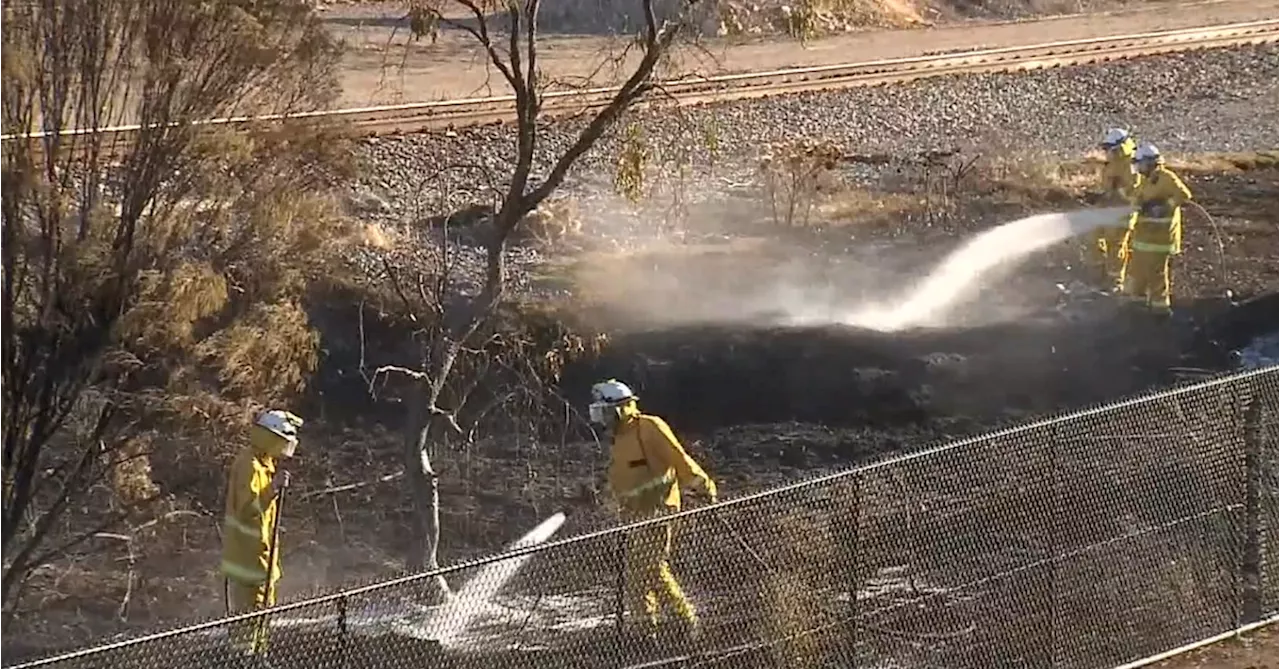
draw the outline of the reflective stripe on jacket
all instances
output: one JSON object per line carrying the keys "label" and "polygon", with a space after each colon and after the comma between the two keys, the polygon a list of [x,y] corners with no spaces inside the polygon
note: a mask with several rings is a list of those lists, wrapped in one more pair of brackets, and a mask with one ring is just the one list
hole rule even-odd
{"label": "reflective stripe on jacket", "polygon": [[713,485],[705,472],[686,452],[667,424],[660,417],[637,413],[625,415],[615,431],[608,474],[608,484],[614,496],[622,506],[635,510],[645,510],[663,506],[678,510],[681,505],[680,485],[692,485],[700,480],[705,485]]}
{"label": "reflective stripe on jacket", "polygon": [[634,498],[656,489],[665,488],[675,481],[675,476],[673,472],[669,470],[661,475],[650,479],[636,486],[618,493],[619,498]]}
{"label": "reflective stripe on jacket", "polygon": [[1164,253],[1171,254],[1175,253],[1175,247],[1171,244],[1153,244],[1139,241],[1135,241],[1130,244],[1133,251],[1141,252]]}
{"label": "reflective stripe on jacket", "polygon": [[[231,466],[228,477],[223,529],[223,544],[221,571],[230,579],[244,585],[262,585],[267,579],[270,544],[276,518],[276,503],[271,490],[271,482],[276,470],[275,458],[256,452],[254,448],[248,446],[238,454]],[[271,568],[272,582],[280,578],[279,550]]]}
{"label": "reflective stripe on jacket", "polygon": [[[1126,240],[1131,249],[1174,254],[1180,253],[1182,244],[1181,206],[1192,199],[1192,193],[1177,175],[1161,164],[1149,174],[1141,178],[1131,198],[1134,208]],[[1153,215],[1152,211],[1161,211]]]}

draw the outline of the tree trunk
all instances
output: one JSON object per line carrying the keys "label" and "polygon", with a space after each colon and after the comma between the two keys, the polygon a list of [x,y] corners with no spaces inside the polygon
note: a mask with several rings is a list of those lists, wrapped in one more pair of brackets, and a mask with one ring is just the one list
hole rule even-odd
{"label": "tree trunk", "polygon": [[[423,366],[428,372],[427,380],[420,385],[410,406],[410,414],[405,441],[405,479],[412,504],[412,536],[406,562],[408,571],[433,571],[439,569],[440,508],[438,475],[432,461],[441,451],[435,446],[446,439],[450,426],[446,417],[439,413],[437,403],[465,338],[454,338],[443,332],[429,349]],[[430,580],[427,596],[438,603],[451,594],[443,575]]]}
{"label": "tree trunk", "polygon": [[[459,406],[446,409],[438,404],[463,344],[485,323],[502,299],[505,281],[504,245],[525,214],[533,210],[562,184],[570,169],[636,101],[652,89],[652,73],[679,33],[679,25],[658,24],[652,0],[641,0],[645,22],[643,58],[609,104],[592,118],[575,140],[559,157],[538,186],[528,189],[538,138],[538,119],[541,107],[536,41],[539,0],[507,7],[509,41],[505,48],[495,44],[485,23],[488,19],[478,4],[461,0],[457,4],[471,12],[480,23],[478,31],[464,26],[487,52],[490,62],[500,71],[515,93],[517,120],[516,164],[501,204],[492,221],[493,237],[489,242],[484,286],[479,293],[447,311],[441,332],[429,348],[416,376],[420,382],[411,407],[405,439],[405,478],[413,504],[415,537],[408,552],[407,568],[420,571],[438,569],[439,515],[438,477],[431,461],[439,455],[435,445],[445,440],[450,432],[460,433],[455,414]],[[463,27],[434,7],[429,10],[441,24]],[[432,580],[436,594],[448,596],[447,585],[442,577]],[[698,0],[688,0],[682,7],[694,6]]]}
{"label": "tree trunk", "polygon": [[[440,534],[440,520],[439,479],[431,461],[433,426],[443,421],[437,418],[427,417],[407,453],[406,469],[412,504],[414,537],[409,550],[408,566],[410,571],[433,571],[439,569],[438,549]],[[451,592],[443,575],[428,580],[427,596],[435,604],[448,598]]]}

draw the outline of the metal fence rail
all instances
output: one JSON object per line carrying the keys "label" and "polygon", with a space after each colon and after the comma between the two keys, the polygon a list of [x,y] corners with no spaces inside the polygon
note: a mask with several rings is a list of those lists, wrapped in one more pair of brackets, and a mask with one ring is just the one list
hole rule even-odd
{"label": "metal fence rail", "polygon": [[[422,592],[431,575],[413,576],[279,607],[265,614],[218,621],[23,665],[74,668],[241,667],[513,667],[718,667],[1087,668],[1115,666],[1274,614],[1276,607],[1278,371],[1274,368],[1217,379],[935,448],[858,469],[659,519],[541,545],[441,571],[465,593],[444,606],[425,607]],[[662,529],[676,528],[672,568],[700,612],[702,635],[638,633],[635,617],[618,615],[630,572],[623,567],[662,542]],[[269,665],[256,664],[227,643],[228,630],[260,621],[270,623]],[[518,566],[514,577],[494,593],[493,586]]]}

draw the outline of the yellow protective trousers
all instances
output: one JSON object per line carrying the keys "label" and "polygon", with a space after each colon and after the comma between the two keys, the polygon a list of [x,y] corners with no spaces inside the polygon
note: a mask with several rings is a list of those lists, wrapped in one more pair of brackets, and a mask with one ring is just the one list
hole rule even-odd
{"label": "yellow protective trousers", "polygon": [[[671,571],[669,562],[673,537],[673,524],[668,522],[648,526],[629,532],[627,536],[625,562],[626,575],[625,596],[629,612],[637,619],[646,616],[650,626],[656,626],[661,612],[665,609],[673,611],[678,617],[689,623],[697,623],[696,611]],[[656,510],[649,513],[623,511],[623,521],[629,523],[658,517],[662,511]]]}
{"label": "yellow protective trousers", "polygon": [[1118,284],[1122,274],[1124,261],[1120,252],[1127,231],[1124,227],[1106,226],[1095,229],[1094,238],[1099,266],[1106,278]]}
{"label": "yellow protective trousers", "polygon": [[1125,295],[1145,301],[1147,306],[1159,311],[1169,311],[1171,307],[1170,253],[1164,252],[1131,250],[1125,261],[1122,278]]}
{"label": "yellow protective trousers", "polygon": [[[233,580],[227,580],[229,612],[233,615],[257,611],[276,605],[276,596],[274,584],[270,588],[240,584]],[[264,655],[267,649],[269,632],[269,620],[267,616],[260,616],[232,624],[229,632],[233,646],[248,654]]]}

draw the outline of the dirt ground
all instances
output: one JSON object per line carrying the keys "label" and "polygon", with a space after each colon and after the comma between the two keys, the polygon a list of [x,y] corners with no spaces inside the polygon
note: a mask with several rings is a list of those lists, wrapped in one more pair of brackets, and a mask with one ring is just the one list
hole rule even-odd
{"label": "dirt ground", "polygon": [[[1128,395],[1230,367],[1228,350],[1275,326],[1280,175],[1273,160],[1249,160],[1241,168],[1220,160],[1185,166],[1183,175],[1213,212],[1225,240],[1226,264],[1220,267],[1210,227],[1189,225],[1175,285],[1181,317],[1162,322],[1087,287],[1099,282],[1081,242],[1064,242],[1023,265],[977,300],[1002,316],[961,328],[888,335],[836,324],[784,327],[760,318],[636,327],[601,294],[576,296],[614,327],[613,342],[603,356],[569,365],[556,392],[580,410],[587,385],[602,376],[619,376],[639,387],[647,409],[664,416],[733,497],[918,447]],[[330,345],[321,373],[301,411],[310,418],[306,456],[296,463],[297,491],[285,530],[285,599],[397,574],[406,539],[407,503],[395,478],[401,451],[402,398],[394,384],[371,400],[365,382],[352,373],[354,352]],[[809,228],[783,230],[766,225],[689,232],[721,243],[630,254],[627,285],[698,287],[652,296],[664,303],[747,298],[787,277],[812,284],[818,271],[834,281],[861,264],[877,263],[884,282],[914,277],[968,234],[1031,212],[1087,206],[1059,184],[1014,191],[993,181],[947,211],[897,210],[891,216],[828,220]],[[219,478],[211,473],[187,508],[192,510],[146,532],[146,550],[130,559],[117,541],[94,542],[84,554],[46,568],[32,584],[26,610],[5,633],[6,661],[222,612],[221,584],[212,573],[217,544]],[[557,510],[569,515],[561,536],[597,529],[615,520],[600,507],[599,474],[605,454],[576,427],[532,428],[528,417],[512,416],[497,438],[452,447],[440,466],[444,532],[442,562],[451,563],[493,552]],[[326,339],[346,341],[357,318],[353,305],[339,305],[322,323]],[[406,333],[369,324],[367,347],[395,360]],[[1242,299],[1271,295],[1261,306],[1232,310],[1222,297],[1224,282]],[[831,196],[894,200],[892,193],[860,190]],[[328,491],[349,483],[369,483],[353,490]]]}
{"label": "dirt ground", "polygon": [[[1042,20],[996,23],[971,21],[944,23],[927,28],[857,32],[814,40],[804,44],[792,40],[708,38],[673,61],[666,76],[689,74],[705,75],[916,56],[943,51],[1002,47],[1273,18],[1277,15],[1274,4],[1260,0],[1215,0],[1211,2],[1173,3],[1158,2],[1112,11]],[[466,33],[446,30],[433,45],[429,40],[408,42],[399,7],[374,6],[336,7],[328,11],[325,19],[350,46],[343,75],[343,105],[347,107],[509,94],[504,81],[479,55]],[[628,40],[593,36],[546,35],[538,57],[545,77],[563,87],[609,84],[623,76],[635,54],[622,57]]]}

